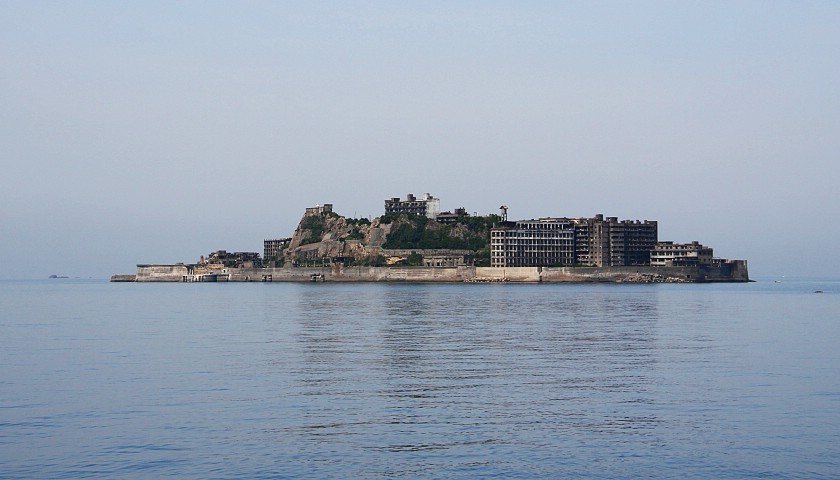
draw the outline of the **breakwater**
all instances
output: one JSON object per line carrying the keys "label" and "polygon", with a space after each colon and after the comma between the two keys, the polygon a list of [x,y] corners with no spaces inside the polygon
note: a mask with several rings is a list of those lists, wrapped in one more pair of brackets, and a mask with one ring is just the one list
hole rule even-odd
{"label": "breakwater", "polygon": [[[210,270],[202,266],[185,264],[165,265],[138,265],[134,281],[141,282],[315,282],[323,281],[338,282],[511,282],[534,283],[692,283],[715,282],[749,282],[747,262],[743,260],[732,260],[714,266],[678,267],[625,266],[619,267],[483,267],[464,266],[452,267],[382,267],[330,265],[318,267],[250,268],[226,268]],[[111,281],[129,281],[125,275],[115,275]]]}

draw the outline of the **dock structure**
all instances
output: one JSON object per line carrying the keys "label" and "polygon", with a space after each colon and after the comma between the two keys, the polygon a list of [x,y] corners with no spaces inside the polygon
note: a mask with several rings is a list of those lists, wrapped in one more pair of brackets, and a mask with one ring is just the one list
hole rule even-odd
{"label": "dock structure", "polygon": [[181,276],[184,283],[207,282],[226,282],[231,281],[231,273],[201,273],[197,274],[190,274]]}

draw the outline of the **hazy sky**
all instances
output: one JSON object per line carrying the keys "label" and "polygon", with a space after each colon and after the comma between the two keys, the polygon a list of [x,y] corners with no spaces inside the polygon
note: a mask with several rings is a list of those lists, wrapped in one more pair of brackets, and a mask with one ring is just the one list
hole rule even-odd
{"label": "hazy sky", "polygon": [[262,251],[262,239],[291,235],[306,206],[330,202],[346,216],[379,216],[386,198],[429,192],[441,198],[442,208],[494,214],[505,203],[512,219],[603,214],[622,218],[659,220],[661,240],[700,241],[713,247],[717,256],[748,259],[752,275],[834,275],[840,270],[840,201],[836,192],[840,172],[840,2],[552,2],[170,2],[37,2],[0,0],[0,278],[43,278],[52,273],[104,279],[114,273],[133,273],[137,263],[192,262],[214,250]]}

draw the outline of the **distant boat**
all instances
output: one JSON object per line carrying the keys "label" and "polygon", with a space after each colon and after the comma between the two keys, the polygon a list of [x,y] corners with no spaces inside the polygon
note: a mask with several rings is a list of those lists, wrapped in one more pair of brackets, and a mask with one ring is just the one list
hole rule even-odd
{"label": "distant boat", "polygon": [[70,277],[64,276],[60,276],[53,274],[48,277],[48,278],[53,279],[65,279]]}

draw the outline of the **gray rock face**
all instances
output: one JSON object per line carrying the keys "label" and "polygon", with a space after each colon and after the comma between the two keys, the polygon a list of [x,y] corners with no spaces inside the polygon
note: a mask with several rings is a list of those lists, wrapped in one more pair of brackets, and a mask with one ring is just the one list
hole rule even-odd
{"label": "gray rock face", "polygon": [[287,263],[294,264],[326,258],[350,257],[358,260],[382,254],[382,245],[385,241],[391,228],[391,224],[381,224],[378,218],[369,223],[356,221],[331,212],[323,213],[307,211],[296,228],[289,246],[285,253]]}

